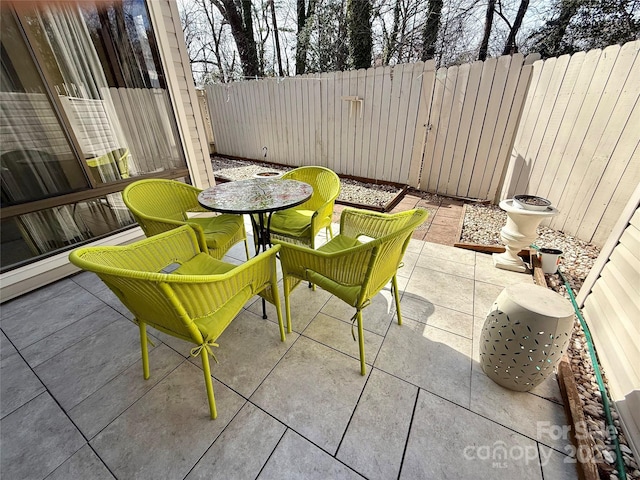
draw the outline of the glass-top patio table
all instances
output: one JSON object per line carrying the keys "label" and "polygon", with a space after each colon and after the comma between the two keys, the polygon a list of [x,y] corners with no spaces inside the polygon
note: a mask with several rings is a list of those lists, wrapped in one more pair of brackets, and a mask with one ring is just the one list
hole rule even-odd
{"label": "glass-top patio table", "polygon": [[[265,251],[270,242],[269,230],[272,213],[302,204],[312,196],[313,188],[308,184],[300,181],[276,178],[256,178],[219,184],[213,187],[203,190],[198,196],[198,200],[201,206],[215,212],[237,214],[249,214],[252,223],[255,239],[256,255],[261,251]],[[267,318],[265,304],[263,298],[263,318]]]}

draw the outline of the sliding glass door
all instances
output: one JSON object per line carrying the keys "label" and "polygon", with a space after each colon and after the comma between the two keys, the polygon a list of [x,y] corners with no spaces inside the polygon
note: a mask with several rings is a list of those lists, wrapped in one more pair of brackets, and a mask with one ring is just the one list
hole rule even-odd
{"label": "sliding glass door", "polygon": [[143,0],[108,1],[63,2],[34,7],[32,2],[1,3],[0,138],[2,271],[6,270],[131,226],[135,223],[123,203],[120,192],[129,183],[140,177],[184,178],[188,172],[148,13]]}

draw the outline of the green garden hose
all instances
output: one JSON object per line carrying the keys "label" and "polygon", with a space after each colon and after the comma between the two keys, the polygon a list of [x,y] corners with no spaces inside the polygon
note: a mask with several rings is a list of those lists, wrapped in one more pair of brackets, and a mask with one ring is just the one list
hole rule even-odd
{"label": "green garden hose", "polygon": [[[607,424],[607,429],[609,435],[616,431],[612,419],[609,401],[601,373],[595,350],[589,329],[584,319],[578,306],[572,289],[567,280],[560,270],[557,271],[563,281],[572,303],[576,314],[579,320],[586,338],[590,357],[593,366],[605,413]],[[617,434],[612,435],[616,454],[616,463],[619,480],[626,480],[626,476],[625,467],[621,452]]]}
{"label": "green garden hose", "polygon": [[[580,310],[571,287],[565,276],[558,270],[557,272],[561,277],[572,303],[575,312],[579,320],[586,338],[590,357],[594,370],[598,386],[600,392],[607,423],[607,433],[610,434],[616,430],[612,419],[610,405],[608,397],[601,373],[599,363],[596,354],[589,328]],[[616,453],[616,463],[619,480],[626,480],[626,473],[619,442],[617,434],[613,435],[613,441]],[[532,244],[530,247],[536,250],[541,250],[538,246]]]}

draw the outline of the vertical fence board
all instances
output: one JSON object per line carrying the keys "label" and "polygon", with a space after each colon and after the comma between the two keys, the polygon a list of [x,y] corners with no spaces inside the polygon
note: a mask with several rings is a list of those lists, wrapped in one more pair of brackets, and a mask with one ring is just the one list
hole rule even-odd
{"label": "vertical fence board", "polygon": [[371,109],[372,124],[371,129],[371,145],[369,151],[369,165],[367,171],[368,173],[367,178],[377,178],[376,173],[379,161],[378,158],[380,135],[379,129],[381,128],[380,114],[382,107],[383,92],[385,68],[378,68],[373,70],[373,76],[374,88]]}
{"label": "vertical fence board", "polygon": [[450,168],[450,159],[444,158],[444,153],[447,141],[450,137],[449,125],[449,121],[453,104],[455,100],[454,95],[456,81],[459,67],[451,67],[446,70],[446,76],[442,93],[442,104],[439,115],[440,116],[436,138],[436,142],[434,150],[434,159],[437,163],[436,168],[432,170],[430,182],[431,191],[435,192],[444,191],[443,178],[443,172],[448,172]]}
{"label": "vertical fence board", "polygon": [[467,196],[478,198],[486,198],[488,193],[488,186],[490,182],[490,177],[495,174],[495,165],[498,160],[496,156],[489,156],[490,149],[495,142],[495,136],[501,136],[503,132],[499,132],[496,127],[501,110],[508,110],[506,107],[513,97],[505,100],[506,84],[510,70],[510,66],[512,62],[517,63],[517,57],[503,56],[498,58],[485,119],[482,128],[481,140],[479,146],[476,156],[476,163],[478,166],[478,175],[480,182],[476,183],[477,187],[474,191],[468,190]]}
{"label": "vertical fence board", "polygon": [[[599,235],[598,244],[603,244],[606,240],[618,217],[617,212],[624,207],[628,199],[629,192],[634,189],[640,176],[640,139],[638,135],[638,125],[640,125],[640,104],[639,95],[636,94],[635,104],[617,143],[610,157],[608,166],[601,178],[597,189],[592,196],[589,207],[589,213],[578,229],[576,234],[579,238],[594,241]],[[624,193],[616,195],[616,190]],[[614,213],[607,214],[608,210]]]}
{"label": "vertical fence board", "polygon": [[472,116],[475,105],[480,76],[480,70],[476,67],[481,67],[482,62],[476,62],[472,64],[466,64],[460,67],[458,71],[458,77],[455,95],[460,98],[454,103],[453,110],[457,117],[455,129],[455,136],[448,142],[449,148],[445,150],[445,156],[451,159],[451,167],[447,175],[445,192],[451,195],[457,195],[458,185],[463,164]]}
{"label": "vertical fence board", "polygon": [[[386,180],[400,183],[401,173],[404,170],[405,158],[404,154],[405,150],[405,137],[408,126],[408,119],[411,109],[411,94],[414,75],[414,70],[421,65],[415,64],[406,64],[403,69],[402,78],[400,82],[400,90],[398,100],[398,113],[396,127],[394,130],[395,135],[393,152],[390,161],[389,177]],[[411,129],[415,128],[415,115],[414,117]]]}
{"label": "vertical fence board", "polygon": [[294,163],[295,155],[294,147],[296,131],[295,130],[295,108],[293,104],[295,97],[295,78],[291,78],[282,83],[282,104],[284,111],[283,119],[285,128],[285,136],[287,144],[285,164],[290,165]]}
{"label": "vertical fence board", "polygon": [[[619,218],[620,214],[630,197],[629,192],[633,192],[639,186],[638,179],[640,176],[640,142],[639,140],[630,156],[630,161],[621,175],[620,180],[610,199],[606,209],[596,229],[591,241],[598,245],[604,245],[608,239]],[[637,125],[634,134],[637,141]]]}
{"label": "vertical fence board", "polygon": [[362,177],[366,177],[368,159],[363,154],[365,145],[368,141],[368,130],[365,140],[365,116],[364,118],[365,109],[371,106],[366,104],[367,94],[366,90],[367,88],[366,80],[367,70],[360,68],[357,72],[357,84],[356,95],[364,101],[358,103],[358,107],[355,113],[357,119],[356,123],[355,136],[354,163],[353,167],[358,176]]}
{"label": "vertical fence board", "polygon": [[273,153],[269,153],[269,160],[278,163],[282,163],[282,148],[284,143],[283,141],[281,117],[280,106],[280,96],[279,79],[274,79],[269,82],[270,111],[271,115],[270,117],[274,131],[274,145],[272,145],[270,149]]}
{"label": "vertical fence board", "polygon": [[529,188],[537,190],[541,187],[543,177],[552,171],[557,171],[560,156],[551,154],[555,145],[558,140],[562,127],[566,121],[572,122],[571,118],[572,114],[576,114],[578,110],[577,107],[571,112],[570,104],[575,86],[585,59],[584,51],[572,56],[566,69],[562,83],[557,93],[557,98],[550,116],[545,136],[542,139],[538,153],[538,157],[545,162],[544,168],[537,168],[533,174],[529,183]]}
{"label": "vertical fence board", "polygon": [[331,169],[334,164],[335,160],[336,137],[335,136],[335,110],[334,106],[336,73],[332,72],[327,75],[326,85],[327,123],[327,136],[328,140],[327,145],[327,167]]}
{"label": "vertical fence board", "polygon": [[378,119],[379,124],[378,135],[378,141],[376,155],[376,160],[375,179],[384,179],[384,165],[386,161],[385,153],[388,130],[392,127],[389,120],[390,111],[391,83],[391,67],[385,67],[381,70],[382,84],[382,91],[386,92],[383,94]]}
{"label": "vertical fence board", "polygon": [[403,70],[408,66],[404,64],[393,66],[392,74],[389,110],[388,127],[384,130],[383,134],[385,138],[385,145],[383,165],[383,172],[380,179],[388,181],[391,177],[391,172],[394,166],[394,152],[396,133],[396,128],[398,120],[399,108],[401,93]]}
{"label": "vertical fence board", "polygon": [[403,77],[401,114],[399,116],[399,124],[396,130],[396,144],[395,146],[396,158],[394,158],[395,166],[392,170],[391,180],[397,183],[406,183],[411,159],[411,152],[412,142],[416,126],[417,111],[419,104],[419,95],[421,91],[421,84],[416,79],[422,72],[424,66],[423,62],[416,62],[412,67]]}
{"label": "vertical fence board", "polygon": [[510,154],[515,130],[520,117],[532,71],[532,65],[523,65],[524,60],[522,56],[518,54],[511,58],[510,69],[499,117],[496,123],[496,130],[489,154],[489,158],[495,158],[496,161],[493,174],[490,179],[487,195],[483,198],[495,201],[498,191],[504,180],[503,176]]}
{"label": "vertical fence board", "polygon": [[539,184],[540,179],[548,161],[548,157],[539,155],[541,149],[546,139],[551,142],[557,131],[557,127],[561,118],[556,112],[556,108],[561,108],[561,105],[557,105],[558,98],[569,64],[570,57],[567,55],[556,58],[553,66],[553,70],[540,104],[538,117],[537,117],[534,130],[531,134],[525,156],[528,159],[537,159],[534,166],[532,162],[527,175],[522,175],[519,180],[518,185],[519,191],[525,191],[531,188],[532,185]]}
{"label": "vertical fence board", "polygon": [[482,134],[482,129],[484,124],[488,102],[490,97],[491,87],[497,64],[497,58],[491,58],[483,63],[482,74],[471,125],[466,153],[468,160],[462,171],[459,190],[466,193],[462,196],[470,196],[470,192],[476,192],[481,181],[479,173],[479,166],[476,158]]}
{"label": "vertical fence board", "polygon": [[[422,94],[422,80],[425,74],[426,63],[419,62],[414,65],[413,74],[411,78],[411,91],[408,101],[406,126],[404,130],[403,149],[402,155],[403,161],[396,177],[396,182],[405,184],[409,182],[410,174],[413,158],[413,147],[419,123],[418,112],[421,103],[420,98]],[[424,134],[424,130],[420,129],[421,133]]]}
{"label": "vertical fence board", "polygon": [[435,63],[432,59],[425,63],[420,79],[420,90],[419,105],[417,113],[416,126],[412,148],[412,152],[410,168],[407,183],[414,188],[419,188],[420,182],[420,176],[423,170],[424,154],[426,148],[427,134],[430,128],[429,123],[429,119],[435,79]]}
{"label": "vertical fence board", "polygon": [[[567,147],[572,138],[572,131],[589,88],[590,82],[598,63],[601,54],[601,50],[592,50],[585,55],[577,54],[573,56],[570,65],[577,69],[577,78],[567,100],[568,104],[550,152],[545,174],[542,178],[537,190],[539,195],[549,199],[554,203],[559,200],[551,190],[555,183],[548,180],[543,182],[544,177],[548,179],[556,178],[563,163],[563,157]],[[573,82],[569,70],[567,78],[568,83]],[[574,65],[573,58],[577,58]]]}
{"label": "vertical fence board", "polygon": [[429,124],[424,155],[424,163],[420,183],[420,189],[428,191],[435,192],[437,185],[437,171],[439,171],[439,161],[435,157],[435,147],[437,142],[438,132],[440,129],[440,116],[442,109],[444,91],[447,73],[447,69],[443,67],[436,72],[434,84],[433,100],[428,123]]}
{"label": "vertical fence board", "polygon": [[603,91],[607,84],[612,69],[615,63],[619,49],[619,45],[614,48],[607,48],[601,55],[593,79],[590,84],[572,133],[572,137],[564,153],[558,179],[564,179],[564,183],[551,189],[557,192],[553,197],[560,212],[552,221],[553,224],[563,226],[572,203],[572,199],[568,195],[569,191],[576,192],[570,180],[577,172],[576,165],[595,114]]}
{"label": "vertical fence board", "polygon": [[328,127],[328,117],[327,113],[328,109],[328,100],[327,96],[328,84],[328,76],[325,74],[319,74],[320,109],[321,117],[320,119],[322,132],[321,132],[319,165],[327,167],[328,163],[328,146],[329,142]]}
{"label": "vertical fence board", "polygon": [[563,228],[573,232],[577,231],[589,207],[601,178],[605,171],[611,155],[631,113],[635,100],[640,93],[638,87],[638,79],[640,75],[640,62],[636,62],[638,51],[631,43],[622,47],[606,87],[602,95],[593,121],[580,153],[579,163],[576,167],[579,181],[573,182],[574,188],[568,190],[568,198],[572,198],[571,215],[567,215]]}
{"label": "vertical fence board", "polygon": [[376,138],[373,134],[373,114],[375,107],[375,69],[371,68],[366,70],[364,79],[365,87],[363,101],[363,126],[362,151],[360,168],[363,177],[370,178],[370,169],[372,165],[371,156],[372,144]]}
{"label": "vertical fence board", "polygon": [[306,88],[308,103],[308,107],[306,111],[306,117],[304,121],[303,127],[306,133],[305,136],[305,165],[317,165],[316,151],[315,146],[316,130],[318,126],[316,122],[316,101],[318,96],[316,89],[317,83],[316,74],[312,74],[308,76]]}
{"label": "vertical fence board", "polygon": [[[346,129],[342,130],[345,136],[346,154],[344,157],[345,161],[342,168],[341,172],[351,175],[355,174],[354,164],[355,160],[356,128],[357,129],[359,106],[357,103],[353,103],[349,101],[343,100],[342,105],[347,108],[347,114]],[[347,97],[357,96],[357,71],[353,70],[347,74],[346,95]]]}
{"label": "vertical fence board", "polygon": [[[552,114],[555,104],[569,61],[569,56],[563,56],[556,59],[552,62],[545,62],[540,83],[547,86],[545,89],[540,89],[537,106],[538,112],[534,128],[529,137],[528,145],[526,149],[525,157],[528,163],[529,167],[528,171],[523,170],[521,174],[517,185],[518,191],[528,191],[531,182],[537,183],[535,168],[531,160],[538,158],[538,153],[541,144],[546,135],[549,123],[552,118]],[[543,170],[547,160],[546,158],[540,158],[535,166]],[[548,76],[544,74],[548,72]]]}

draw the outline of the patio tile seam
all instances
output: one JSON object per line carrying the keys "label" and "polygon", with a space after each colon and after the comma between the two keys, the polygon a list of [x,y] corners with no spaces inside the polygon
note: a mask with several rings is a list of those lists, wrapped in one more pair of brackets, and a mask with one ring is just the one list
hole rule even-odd
{"label": "patio tile seam", "polygon": [[[243,404],[236,412],[231,418],[225,426],[215,437],[211,443],[204,451],[200,457],[195,461],[193,465],[186,473],[183,478],[185,480],[198,465],[203,459],[216,442],[223,434],[229,426],[238,416],[247,403],[250,403],[255,406],[255,405],[245,398],[245,402]],[[273,453],[282,439],[284,432],[282,436],[268,457],[270,458]],[[279,420],[274,417],[273,418],[280,423]],[[260,471],[265,467],[263,465]],[[268,412],[263,412],[266,413],[268,416]],[[256,478],[260,475],[258,474]],[[285,430],[286,433],[286,427]]]}
{"label": "patio tile seam", "polygon": [[[318,340],[308,336],[301,333],[300,336],[319,344],[332,350],[343,355],[347,356],[351,358],[359,361],[359,356],[349,354],[342,351],[330,345],[328,345]],[[366,365],[373,367],[373,362],[367,361],[365,355],[365,361]],[[374,332],[368,332],[374,334]],[[385,337],[380,336],[383,338]],[[376,356],[377,358],[377,353]]]}
{"label": "patio tile seam", "polygon": [[[62,350],[44,359],[41,359],[37,365],[32,365],[28,360],[27,363],[30,367],[35,368],[39,367],[39,366],[61,354],[68,349],[73,347],[87,340],[87,338],[98,334],[118,320],[121,320],[115,317],[112,321],[106,324],[101,328],[91,333],[90,335],[80,338],[75,342],[69,344]],[[46,340],[52,336],[65,329],[75,325],[89,316],[81,318],[61,329],[56,331],[36,342],[22,348],[21,350],[24,350],[41,342]],[[112,308],[105,304],[105,305],[91,314],[92,315],[104,308]],[[123,319],[127,319],[117,311],[115,312]]]}
{"label": "patio tile seam", "polygon": [[[12,304],[19,305],[22,297],[26,298],[39,292],[45,291],[49,287],[57,282],[50,285],[46,285],[28,293],[30,294],[17,297],[3,304],[2,309],[6,310],[9,309],[9,314],[4,313],[0,319],[0,325],[6,322],[5,321],[23,313],[23,311],[26,307],[30,309],[36,307],[44,302],[55,298],[75,288],[71,281],[63,287],[61,291],[53,291],[49,294],[44,296],[44,298],[40,299],[38,304],[33,306],[25,305],[16,307],[18,311],[11,312],[12,308],[11,309]],[[65,279],[61,279],[63,282]]]}
{"label": "patio tile seam", "polygon": [[[82,287],[81,288],[86,292],[98,299],[101,305],[97,305],[94,310],[87,312],[84,316],[80,317],[73,322],[53,332],[26,345],[22,345],[19,350],[23,350],[31,346],[36,344],[41,341],[67,327],[74,324],[78,321],[83,320],[88,317],[94,314],[105,306],[110,306],[106,304],[103,300],[97,297],[92,293]],[[0,327],[2,329],[2,333],[11,341],[11,338],[6,331],[6,326],[4,329],[1,325],[18,315],[21,312],[19,312],[6,317],[3,316],[0,320]],[[14,341],[11,342],[14,348],[18,349]],[[58,294],[56,298],[60,296],[60,294],[68,292],[66,290]],[[51,298],[47,298],[46,300],[51,300]],[[67,290],[72,290],[71,288]]]}
{"label": "patio tile seam", "polygon": [[417,408],[420,397],[420,388],[419,386],[416,394],[413,408],[410,420],[408,426],[406,438],[400,463],[397,479],[399,480],[401,477],[407,450],[411,436],[411,432]]}
{"label": "patio tile seam", "polygon": [[[145,397],[152,391],[165,379],[189,359],[185,358],[166,374],[159,378],[155,384],[125,408],[102,428],[89,438],[82,431],[68,414],[83,403],[88,400],[101,389],[113,382],[136,364],[139,360],[133,363],[123,370],[117,375],[104,384],[101,388],[95,391],[80,402],[72,407],[69,412],[65,412],[83,436],[86,439],[88,444],[126,412]],[[150,365],[150,379],[152,372],[152,365]],[[146,381],[143,377],[143,381]]]}
{"label": "patio tile seam", "polygon": [[[439,394],[416,384],[406,379],[400,377],[379,367],[376,366],[372,367],[393,377],[439,398],[451,404],[464,409],[471,413],[491,422],[499,425],[519,435],[535,442],[543,445],[566,456],[564,452],[556,447],[549,445],[543,441],[539,440],[528,435],[482,414],[469,407],[466,407],[446,398]],[[545,399],[551,403],[555,403],[545,398]]]}
{"label": "patio tile seam", "polygon": [[[42,392],[35,396],[31,399],[23,404],[12,412],[13,413],[24,407],[29,403],[42,396],[43,395],[47,394],[60,410],[76,431],[82,438],[84,442],[78,449],[65,458],[52,470],[45,475],[47,479],[53,472],[59,468],[82,448],[87,445],[89,445],[89,442],[86,437],[78,427],[73,421],[62,407],[57,400],[49,390],[45,388]],[[9,415],[6,415],[1,419],[5,419]],[[104,464],[104,463],[100,457],[100,461]]]}
{"label": "patio tile seam", "polygon": [[[432,304],[432,305],[441,307],[451,311],[465,315],[472,316],[476,316],[471,313],[453,308],[451,306],[443,305],[434,301],[430,300],[426,300],[427,302]],[[420,323],[426,323],[421,321],[417,320],[410,316],[406,317],[409,318]],[[405,291],[403,291],[401,296],[400,297],[400,302],[402,305],[402,299],[404,295]],[[404,312],[402,313],[403,319],[405,316]],[[474,298],[471,303],[473,304]],[[459,278],[463,278],[465,277],[461,277]]]}
{"label": "patio tile seam", "polygon": [[[408,315],[403,315],[403,319],[406,318],[414,322],[422,324],[422,325],[431,327],[436,329],[440,331],[455,335],[463,339],[473,341],[472,335],[471,337],[469,337],[461,334],[450,330],[448,330],[439,326],[427,323],[420,320],[416,320],[416,319]],[[464,313],[463,311],[458,313]],[[454,309],[449,309],[452,310]],[[468,315],[470,314],[465,314]],[[399,325],[402,326],[404,325]]]}
{"label": "patio tile seam", "polygon": [[[322,308],[318,313],[322,313],[324,315],[348,325],[354,325],[354,328],[357,328],[357,323],[354,324],[350,321],[345,321],[343,318],[335,316],[330,313],[321,312]],[[365,317],[363,320],[363,328],[366,332],[371,333],[380,337],[385,338],[386,336],[386,330],[384,336],[374,331],[369,329],[364,325],[367,322]],[[316,318],[318,314],[316,314],[302,332],[297,332],[301,335],[304,335],[305,330],[306,331]],[[395,314],[394,312],[391,322],[395,319]],[[306,335],[307,338],[311,338]],[[388,326],[387,329],[388,332]]]}

